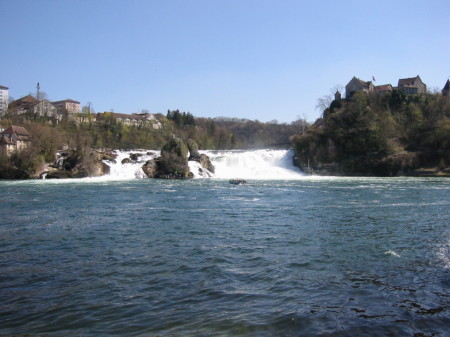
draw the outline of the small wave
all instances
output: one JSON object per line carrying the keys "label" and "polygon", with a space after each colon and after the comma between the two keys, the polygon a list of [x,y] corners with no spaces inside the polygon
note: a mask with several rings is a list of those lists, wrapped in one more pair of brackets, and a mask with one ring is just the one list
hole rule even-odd
{"label": "small wave", "polygon": [[391,255],[396,257],[400,257],[400,255],[394,251],[393,250],[389,250],[383,253],[386,255]]}
{"label": "small wave", "polygon": [[444,263],[444,267],[447,269],[450,269],[450,241],[449,239],[447,243],[440,246],[437,250],[437,255],[440,260]]}

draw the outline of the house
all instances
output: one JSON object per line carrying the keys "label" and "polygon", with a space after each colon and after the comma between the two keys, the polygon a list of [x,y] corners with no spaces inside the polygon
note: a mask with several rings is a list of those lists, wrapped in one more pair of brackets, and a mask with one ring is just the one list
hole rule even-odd
{"label": "house", "polygon": [[133,113],[132,116],[138,116],[143,117],[147,124],[149,124],[155,129],[161,129],[162,126],[158,119],[156,118],[154,114],[147,112],[140,112],[136,113]]}
{"label": "house", "polygon": [[31,112],[33,113],[35,117],[42,117],[53,118],[57,120],[61,120],[59,113],[58,115],[57,109],[51,102],[45,99],[38,101],[32,108]]}
{"label": "house", "polygon": [[374,91],[374,86],[372,82],[370,81],[364,81],[354,76],[346,86],[345,88],[346,92],[346,97],[347,99],[351,98],[351,97],[355,91],[363,91],[369,93]]}
{"label": "house", "polygon": [[159,129],[162,127],[160,122],[156,118],[153,114],[147,113],[142,113],[128,114],[110,112],[98,113],[95,119],[100,122],[111,123],[113,120],[115,123],[130,126],[134,126],[151,127],[155,129]]}
{"label": "house", "polygon": [[402,91],[403,93],[407,95],[420,94],[425,94],[427,90],[426,84],[422,82],[419,75],[417,75],[417,76],[413,78],[409,78],[399,79],[398,84],[398,90]]}
{"label": "house", "polygon": [[9,88],[4,86],[0,85],[0,116],[2,116],[6,113],[8,109],[9,95]]}
{"label": "house", "polygon": [[80,102],[70,99],[67,99],[59,101],[53,102],[51,103],[54,105],[58,112],[61,115],[65,113],[72,114],[76,114],[80,113]]}
{"label": "house", "polygon": [[18,115],[27,114],[27,113],[32,115],[35,117],[42,117],[53,118],[58,121],[61,119],[61,116],[58,112],[56,107],[49,101],[45,99],[41,100],[36,99],[33,95],[28,95],[12,102],[9,106],[9,111],[14,114]]}
{"label": "house", "polygon": [[26,148],[30,145],[31,141],[31,137],[28,131],[24,127],[16,126],[11,126],[7,128],[0,133],[0,156],[10,156],[14,152],[19,151],[19,152]]}
{"label": "house", "polygon": [[33,106],[37,104],[39,102],[36,98],[31,95],[26,95],[28,96],[23,97],[12,102],[9,106],[9,111],[17,115],[19,115],[32,111]]}
{"label": "house", "polygon": [[444,87],[441,92],[442,92],[442,95],[447,96],[449,96],[450,90],[450,80],[447,80],[447,81]]}
{"label": "house", "polygon": [[384,84],[386,85],[382,85],[376,86],[374,88],[376,93],[379,94],[384,94],[392,91],[393,89],[393,88],[391,84]]}

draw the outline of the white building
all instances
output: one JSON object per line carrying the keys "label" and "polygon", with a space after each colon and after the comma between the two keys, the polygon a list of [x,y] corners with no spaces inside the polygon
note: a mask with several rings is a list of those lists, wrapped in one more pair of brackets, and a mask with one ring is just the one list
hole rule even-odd
{"label": "white building", "polygon": [[9,88],[4,86],[0,85],[0,116],[2,116],[6,113],[8,109],[9,93]]}

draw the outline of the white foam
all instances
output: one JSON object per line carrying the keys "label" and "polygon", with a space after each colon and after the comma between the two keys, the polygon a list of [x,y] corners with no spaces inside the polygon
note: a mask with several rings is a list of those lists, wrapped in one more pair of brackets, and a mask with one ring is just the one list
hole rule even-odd
{"label": "white foam", "polygon": [[[201,167],[199,163],[194,161],[189,162],[190,171],[193,173],[195,178],[205,178],[228,179],[235,178],[257,180],[288,180],[303,179],[307,176],[293,164],[293,151],[289,150],[256,150],[252,151],[200,151],[208,156],[215,167],[215,173],[210,172],[206,169]],[[109,180],[116,180],[139,179],[146,178],[142,168],[146,161],[154,158],[161,153],[158,151],[152,151],[150,156],[147,151],[116,151],[117,157],[114,162],[105,161],[106,164],[110,166],[110,173],[102,179]],[[141,155],[136,162],[121,164],[125,158],[129,158],[131,153],[137,153]]]}
{"label": "white foam", "polygon": [[383,254],[395,256],[396,257],[400,257],[400,255],[394,251],[391,250],[387,251]]}
{"label": "white foam", "polygon": [[[159,156],[160,151],[120,151],[116,150],[117,158],[113,161],[104,161],[110,168],[110,173],[102,178],[105,180],[121,180],[138,179],[142,179],[147,178],[141,167],[148,161]],[[137,160],[127,163],[122,164],[123,159],[130,158],[130,154],[138,154]]]}
{"label": "white foam", "polygon": [[305,174],[293,164],[293,150],[255,150],[253,151],[203,151],[208,156],[215,167],[215,178],[224,179],[240,178],[241,179],[272,180],[286,180],[305,179]]}
{"label": "white foam", "polygon": [[437,255],[440,260],[444,263],[444,267],[447,269],[450,269],[450,239],[448,239],[447,242],[444,243],[438,247],[437,251]]}

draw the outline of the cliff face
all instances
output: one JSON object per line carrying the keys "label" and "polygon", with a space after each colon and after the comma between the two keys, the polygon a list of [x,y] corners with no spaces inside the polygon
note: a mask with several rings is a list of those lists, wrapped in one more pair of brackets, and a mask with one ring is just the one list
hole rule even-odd
{"label": "cliff face", "polygon": [[450,102],[448,98],[438,95],[427,95],[405,96],[396,92],[389,93],[382,96],[356,92],[350,100],[333,101],[328,109],[324,111],[323,118],[318,119],[312,127],[302,134],[295,137],[296,156],[295,163],[306,172],[335,175],[391,176],[408,175],[446,175],[450,164]]}
{"label": "cliff face", "polygon": [[44,177],[48,179],[83,178],[88,177],[96,177],[101,176],[109,172],[109,166],[103,163],[103,159],[111,159],[114,155],[109,151],[91,149],[89,152],[83,153],[73,150],[69,150],[62,153],[55,163],[44,166],[32,176],[35,178]]}
{"label": "cliff face", "polygon": [[10,180],[43,178],[50,179],[76,178],[93,177],[101,176],[109,172],[109,167],[103,163],[103,159],[111,159],[113,155],[110,151],[90,149],[89,151],[83,152],[70,149],[60,153],[57,159],[53,162],[44,162],[41,157],[40,160],[35,160],[28,150],[15,154],[9,158],[0,158],[0,179]]}

